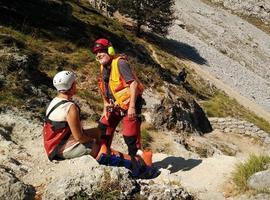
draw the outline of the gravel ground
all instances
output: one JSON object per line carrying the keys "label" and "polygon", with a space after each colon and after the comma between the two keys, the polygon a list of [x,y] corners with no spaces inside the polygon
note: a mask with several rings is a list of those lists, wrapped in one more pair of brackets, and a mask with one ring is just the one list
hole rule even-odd
{"label": "gravel ground", "polygon": [[270,23],[270,4],[269,0],[247,0],[243,1],[235,0],[209,0],[215,3],[221,3],[224,7],[229,9],[235,12],[243,15],[256,17],[260,19],[261,21],[267,25]]}
{"label": "gravel ground", "polygon": [[[200,63],[202,68],[208,71],[226,84],[233,88],[239,93],[250,100],[259,105],[269,112],[270,110],[270,48],[270,36],[238,17],[224,10],[210,7],[199,0],[177,0],[175,6],[178,19],[175,24],[171,29],[168,38],[175,40],[195,48],[201,57],[207,61],[204,65]],[[176,47],[175,51],[181,51],[181,44],[178,50]]]}

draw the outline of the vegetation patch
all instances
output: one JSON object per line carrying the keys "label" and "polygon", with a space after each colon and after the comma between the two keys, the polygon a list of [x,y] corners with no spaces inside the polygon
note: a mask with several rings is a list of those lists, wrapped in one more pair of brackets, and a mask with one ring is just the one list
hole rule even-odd
{"label": "vegetation patch", "polygon": [[201,105],[206,113],[207,113],[208,117],[232,117],[246,120],[247,121],[254,124],[260,128],[261,129],[268,133],[270,133],[270,123],[265,120],[259,117],[252,112],[247,110],[247,109],[240,105],[236,100],[231,98],[227,96],[224,92],[218,91],[208,100],[201,103]]}
{"label": "vegetation patch", "polygon": [[100,184],[100,189],[95,192],[92,196],[91,199],[96,200],[108,200],[108,199],[112,200],[116,200],[120,199],[121,191],[121,187],[117,181],[112,181],[110,173],[110,171],[106,170],[104,170],[103,179],[101,183]]}
{"label": "vegetation patch", "polygon": [[143,149],[146,149],[150,147],[151,143],[152,141],[153,143],[153,139],[149,132],[145,129],[144,128],[141,132],[141,141]]}
{"label": "vegetation patch", "polygon": [[249,178],[250,177],[257,172],[265,170],[267,165],[270,163],[270,157],[266,155],[261,155],[257,156],[253,154],[249,156],[249,159],[244,163],[238,164],[233,174],[233,180],[239,191],[239,192],[243,192],[248,190],[249,189],[247,183],[247,182]]}

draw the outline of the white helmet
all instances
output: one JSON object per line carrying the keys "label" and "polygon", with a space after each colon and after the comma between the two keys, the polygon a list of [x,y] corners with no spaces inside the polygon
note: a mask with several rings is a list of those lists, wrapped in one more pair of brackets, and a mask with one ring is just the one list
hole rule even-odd
{"label": "white helmet", "polygon": [[72,85],[76,78],[76,76],[74,72],[68,71],[62,71],[58,73],[54,76],[53,80],[53,84],[54,86],[57,90],[58,91],[66,91],[70,89]]}

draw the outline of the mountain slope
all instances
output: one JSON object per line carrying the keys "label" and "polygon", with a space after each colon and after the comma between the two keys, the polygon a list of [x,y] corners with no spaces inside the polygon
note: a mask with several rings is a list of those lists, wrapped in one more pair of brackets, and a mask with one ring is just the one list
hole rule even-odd
{"label": "mountain slope", "polygon": [[[142,38],[135,37],[131,28],[128,32],[117,20],[105,17],[85,0],[29,0],[25,2],[2,0],[0,4],[0,106],[0,169],[7,178],[2,180],[7,185],[6,189],[11,191],[13,184],[9,180],[19,180],[29,186],[36,199],[63,198],[88,198],[94,187],[97,199],[105,198],[120,199],[171,199],[175,198],[184,199],[224,199],[223,183],[229,182],[234,163],[245,160],[249,153],[269,153],[269,144],[270,138],[266,132],[270,132],[270,124],[243,107],[215,87],[202,72],[193,67],[195,61],[196,67],[205,66],[208,60],[197,46],[192,43],[163,38],[145,32]],[[142,127],[143,140],[154,152],[154,164],[161,169],[161,176],[151,180],[132,180],[125,169],[100,166],[95,160],[87,156],[72,160],[49,162],[43,148],[41,131],[43,118],[46,105],[56,93],[52,85],[52,78],[56,72],[65,69],[73,70],[78,74],[79,90],[76,99],[82,108],[83,125],[93,127],[102,110],[102,100],[99,94],[96,81],[99,74],[99,66],[90,50],[91,43],[101,36],[109,38],[118,52],[127,54],[131,66],[136,70],[145,87],[144,97],[148,100],[144,110],[145,120]],[[191,122],[198,125],[203,124],[200,119],[209,120],[205,117],[196,119],[196,114],[205,112],[210,117],[218,117],[222,124],[230,116],[239,119],[241,126],[230,132],[224,127],[203,135],[201,131],[196,130]],[[113,148],[126,152],[126,146],[121,135],[121,127],[117,127]],[[182,67],[187,69],[188,75],[186,84],[179,85],[174,79]],[[155,126],[150,119],[162,119],[164,124]],[[252,131],[243,133],[246,123]],[[163,107],[165,112],[155,110],[158,106]],[[207,190],[203,184],[210,186]],[[199,177],[204,181],[198,182]]]}
{"label": "mountain slope", "polygon": [[[259,105],[268,112],[270,108],[269,90],[270,83],[269,76],[269,65],[270,45],[269,41],[270,36],[242,19],[224,10],[206,5],[201,0],[185,1],[176,1],[176,12],[179,20],[171,30],[170,37],[175,40],[186,43],[193,46],[197,49],[201,56],[205,58],[208,62],[200,66],[205,70],[208,71],[226,84],[251,101]],[[185,28],[181,28],[178,24]]]}

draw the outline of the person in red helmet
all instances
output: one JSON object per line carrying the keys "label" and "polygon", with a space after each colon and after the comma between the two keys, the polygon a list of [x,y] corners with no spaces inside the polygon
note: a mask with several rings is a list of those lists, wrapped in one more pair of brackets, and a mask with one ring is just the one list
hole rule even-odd
{"label": "person in red helmet", "polygon": [[[144,159],[149,161],[152,157],[152,152],[141,151],[141,135],[140,131],[141,121],[141,110],[144,103],[142,96],[143,90],[143,86],[140,82],[128,63],[125,56],[117,55],[116,54],[111,42],[103,38],[95,41],[91,51],[96,55],[96,60],[101,64],[100,69],[99,87],[103,97],[104,105],[103,113],[99,123],[99,127],[101,131],[101,141],[106,144],[107,148],[111,146],[113,136],[116,128],[120,121],[122,121],[122,132],[124,140],[128,147],[128,153],[133,161],[138,154],[144,154]],[[148,159],[146,159],[146,155],[148,152]]]}

